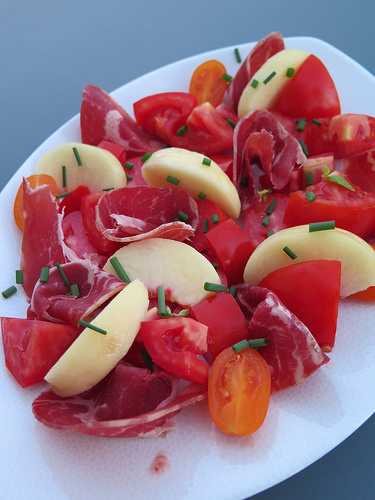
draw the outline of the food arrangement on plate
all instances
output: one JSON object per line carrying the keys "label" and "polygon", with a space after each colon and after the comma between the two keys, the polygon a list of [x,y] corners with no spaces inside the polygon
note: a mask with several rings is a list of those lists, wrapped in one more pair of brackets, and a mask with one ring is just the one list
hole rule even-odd
{"label": "food arrangement on plate", "polygon": [[[147,96],[134,103],[134,119],[103,90],[90,84],[84,89],[80,117],[82,143],[63,144],[37,160],[34,175],[24,179],[14,200],[14,219],[22,234],[20,269],[16,270],[16,284],[22,286],[30,302],[24,319],[1,317],[5,364],[22,388],[46,381],[49,385],[33,403],[34,416],[46,426],[100,436],[115,437],[157,436],[171,430],[174,416],[181,410],[206,399],[210,418],[223,433],[240,436],[252,434],[263,424],[274,392],[299,384],[333,359],[339,298],[369,302],[375,298],[375,255],[371,242],[375,235],[375,117],[357,114],[342,114],[336,86],[323,62],[312,53],[286,48],[280,34],[272,33],[258,43],[246,57],[234,50],[239,70],[232,77],[220,61],[210,60],[194,69],[188,92],[167,92]],[[9,300],[18,289],[13,285],[1,293]]]}

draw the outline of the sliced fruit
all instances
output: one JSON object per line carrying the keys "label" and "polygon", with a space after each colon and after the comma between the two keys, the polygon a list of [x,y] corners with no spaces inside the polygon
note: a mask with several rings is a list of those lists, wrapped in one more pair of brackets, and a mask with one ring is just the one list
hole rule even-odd
{"label": "sliced fruit", "polygon": [[92,323],[106,332],[106,334],[96,332],[87,326],[69,348],[46,375],[45,380],[50,383],[54,392],[60,396],[65,397],[76,395],[88,390],[104,378],[126,354],[131,346],[137,334],[144,316],[148,308],[149,303],[147,290],[141,281],[135,280],[125,287],[95,318]]}
{"label": "sliced fruit", "polygon": [[127,183],[125,171],[118,159],[113,154],[99,147],[78,143],[69,143],[60,146],[53,150],[48,152],[41,158],[37,164],[37,169],[38,173],[48,174],[54,178],[58,186],[64,191],[69,192],[81,185],[87,186],[93,192],[105,189],[123,187]]}
{"label": "sliced fruit", "polygon": [[[120,249],[114,254],[117,258],[131,279],[140,279],[151,292],[155,292],[158,287],[163,286],[169,300],[184,305],[194,305],[207,296],[208,292],[204,290],[204,282],[220,283],[220,278],[212,264],[201,254],[189,245],[177,241],[157,238],[153,238],[130,244]],[[103,268],[114,275],[115,271],[109,260]]]}
{"label": "sliced fruit", "polygon": [[271,108],[280,92],[293,76],[288,76],[292,68],[294,74],[310,54],[303,51],[292,49],[286,49],[277,53],[266,61],[254,75],[243,91],[238,106],[238,113],[241,118],[251,112],[257,110],[262,110]]}
{"label": "sliced fruit", "polygon": [[160,187],[175,187],[184,189],[194,197],[200,199],[207,199],[215,203],[226,213],[231,217],[235,218],[239,217],[241,205],[237,190],[229,178],[216,163],[212,160],[199,153],[180,148],[166,148],[153,153],[151,157],[145,163],[142,170],[143,176],[147,183],[153,186]]}
{"label": "sliced fruit", "polygon": [[[244,273],[244,281],[252,284],[257,285],[268,275],[273,271],[291,264],[316,259],[328,259],[341,261],[342,270],[341,289],[340,293],[341,297],[345,297],[369,287],[375,285],[375,254],[371,246],[359,237],[352,233],[339,228],[321,231],[309,232],[309,225],[303,225],[282,230],[263,241],[254,251],[247,262]],[[287,255],[291,250],[293,259]],[[299,286],[296,282],[296,292]]]}

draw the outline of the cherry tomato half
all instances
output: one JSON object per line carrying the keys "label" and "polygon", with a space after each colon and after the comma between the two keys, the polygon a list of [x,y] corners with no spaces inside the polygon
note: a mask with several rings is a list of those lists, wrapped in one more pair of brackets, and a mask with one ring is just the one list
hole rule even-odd
{"label": "cherry tomato half", "polygon": [[189,88],[189,93],[195,96],[199,104],[205,102],[209,102],[216,107],[222,102],[225,92],[228,87],[228,82],[223,78],[227,73],[225,66],[220,62],[216,60],[209,60],[199,65],[193,72]]}

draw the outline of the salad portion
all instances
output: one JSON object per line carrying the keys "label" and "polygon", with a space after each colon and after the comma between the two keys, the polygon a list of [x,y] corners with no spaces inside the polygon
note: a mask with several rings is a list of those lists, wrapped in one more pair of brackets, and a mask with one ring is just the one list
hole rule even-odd
{"label": "salad portion", "polygon": [[145,96],[133,104],[134,119],[103,89],[90,84],[84,88],[80,114],[81,142],[63,144],[37,160],[34,175],[23,179],[14,200],[14,220],[22,235],[20,268],[16,270],[15,283],[1,293],[7,300],[22,287],[29,303],[24,319],[2,317],[1,326],[6,368],[22,388],[45,383],[32,407],[35,418],[53,428],[109,437],[159,436],[172,429],[174,416],[187,406],[206,400],[208,417],[225,434],[240,436],[254,434],[265,421],[273,393],[301,383],[333,358],[340,298],[362,301],[375,301],[375,133],[375,117],[342,112],[335,84],[323,62],[313,54],[285,47],[281,34],[271,32],[246,55],[235,49],[233,56],[239,65],[235,75],[229,75],[221,61],[209,60],[195,68],[187,92],[168,92]]}

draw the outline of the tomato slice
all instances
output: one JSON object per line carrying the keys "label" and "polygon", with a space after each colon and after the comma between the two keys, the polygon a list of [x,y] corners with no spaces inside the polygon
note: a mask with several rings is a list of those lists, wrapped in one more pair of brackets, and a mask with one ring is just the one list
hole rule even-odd
{"label": "tomato slice", "polygon": [[340,297],[341,267],[340,261],[322,260],[312,260],[291,265],[274,271],[261,281],[260,286],[266,288],[274,292],[287,308],[297,316],[309,329],[319,344],[324,350],[329,351],[334,347],[339,301]]}
{"label": "tomato slice", "polygon": [[216,107],[222,102],[225,92],[228,87],[228,82],[224,79],[224,75],[227,74],[225,66],[218,60],[209,60],[197,66],[192,75],[189,87],[189,91],[197,100],[198,104],[201,104],[205,102],[209,102]]}
{"label": "tomato slice", "polygon": [[[35,188],[42,185],[48,185],[50,189],[52,195],[56,196],[60,193],[60,189],[57,184],[54,178],[48,175],[44,174],[37,174],[37,175],[28,176],[27,180],[31,187]],[[21,183],[16,195],[14,202],[13,211],[15,222],[19,229],[23,231],[24,226],[23,203],[23,188]]]}
{"label": "tomato slice", "polygon": [[367,115],[353,114],[348,113],[337,116],[331,119],[329,126],[329,137],[333,144],[335,156],[337,158],[345,158],[363,153],[375,148],[375,118]]}
{"label": "tomato slice", "polygon": [[156,364],[167,372],[177,377],[201,384],[206,384],[208,375],[208,364],[204,361],[196,356],[207,353],[207,327],[191,318],[170,318],[143,322],[139,334],[140,339],[144,344],[147,351]]}
{"label": "tomato slice", "polygon": [[60,211],[64,210],[64,215],[77,211],[80,211],[82,203],[84,197],[90,194],[90,190],[86,186],[80,185],[61,200],[60,205]]}
{"label": "tomato slice", "polygon": [[340,103],[337,91],[334,82],[327,69],[320,59],[314,55],[310,55],[303,63],[296,73],[284,87],[278,96],[272,108],[278,112],[293,117],[303,117],[309,119],[320,117],[331,117],[340,113]]}
{"label": "tomato slice", "polygon": [[342,161],[342,170],[350,182],[354,185],[359,187],[364,191],[375,194],[375,150],[373,150],[363,154],[348,158]]}
{"label": "tomato slice", "polygon": [[211,418],[220,430],[226,434],[241,436],[251,434],[258,430],[264,421],[268,411],[271,388],[271,380],[269,367],[260,354],[256,350],[246,349],[236,354],[230,346],[218,355],[210,369],[208,387],[208,405]]}
{"label": "tomato slice", "polygon": [[1,323],[5,361],[7,368],[22,387],[26,387],[43,381],[45,375],[61,356],[75,339],[78,334],[78,330],[71,326],[35,320],[14,318],[1,318]]}
{"label": "tomato slice", "polygon": [[207,250],[208,244],[206,236],[207,231],[215,227],[219,223],[224,221],[228,219],[228,216],[215,204],[209,200],[205,199],[206,200],[197,200],[198,209],[199,213],[199,221],[193,238],[191,243],[197,250],[202,251]]}

